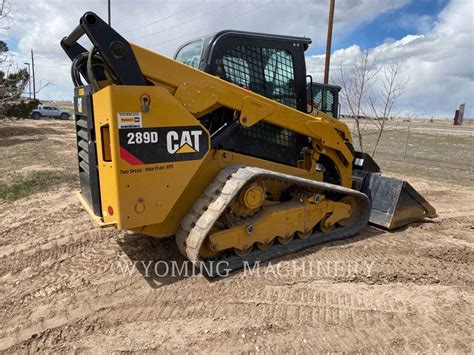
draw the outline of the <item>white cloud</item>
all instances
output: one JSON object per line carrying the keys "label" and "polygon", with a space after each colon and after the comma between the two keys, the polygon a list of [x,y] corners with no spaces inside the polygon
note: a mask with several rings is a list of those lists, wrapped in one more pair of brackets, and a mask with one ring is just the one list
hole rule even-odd
{"label": "white cloud", "polygon": [[[227,28],[312,37],[315,46],[323,46],[326,39],[327,0],[308,1],[304,0],[217,0],[133,1],[112,0],[112,25],[129,40],[171,56],[180,44],[195,37]],[[472,51],[473,46],[472,21],[453,12],[472,13],[471,1],[454,1],[440,17],[432,31],[423,32],[424,36],[407,37],[401,40],[389,41],[374,49],[383,57],[405,59],[412,78],[406,99],[434,109],[435,114],[445,114],[452,111],[453,103],[462,99],[461,94],[465,93],[464,97],[472,97]],[[76,26],[81,15],[87,11],[94,11],[105,19],[107,15],[106,1],[85,0],[81,2],[54,0],[18,0],[12,3],[16,9],[14,23],[5,38],[18,42],[17,62],[21,65],[29,59],[30,48],[34,48],[38,82],[42,79],[48,79],[56,84],[42,91],[39,96],[45,99],[71,99],[73,90],[70,75],[70,61],[59,46],[59,40]],[[372,20],[382,13],[397,10],[410,0],[337,0],[334,38],[343,38],[360,25]],[[308,70],[314,73],[321,73],[324,56],[308,58]],[[359,48],[354,46],[334,53],[333,63]],[[440,100],[443,93],[448,93],[450,97]],[[444,101],[449,109],[441,107]],[[139,30],[129,31],[140,26]],[[428,108],[423,112],[432,112]]]}
{"label": "white cloud", "polygon": [[[112,0],[112,25],[129,40],[171,56],[179,44],[198,36],[228,28],[312,37],[315,42],[320,44],[324,43],[327,12],[327,0],[310,1],[300,0],[295,1],[263,0],[219,0],[215,1],[199,0],[151,1],[126,1]],[[40,97],[46,99],[70,99],[73,91],[69,71],[70,61],[59,46],[60,39],[71,31],[78,23],[80,16],[87,11],[94,11],[105,19],[107,15],[106,1],[98,1],[20,0],[14,2],[14,23],[6,37],[18,42],[17,64],[21,65],[29,59],[30,48],[34,48],[38,82],[42,79],[53,81],[55,85],[47,88],[40,93]],[[336,19],[341,36],[361,23],[372,19],[381,13],[401,6],[409,0],[382,1],[376,0],[340,0],[337,5],[348,10],[336,13]],[[129,31],[140,26],[139,30]],[[149,26],[144,26],[153,22],[157,22]]]}
{"label": "white cloud", "polygon": [[[472,15],[474,11],[474,5],[472,1],[452,0],[439,15],[436,23],[432,30],[422,35],[410,35],[398,40],[387,40],[382,44],[370,50],[380,64],[398,61],[403,62],[402,77],[411,77],[405,93],[400,102],[400,106],[420,113],[425,116],[444,117],[452,117],[456,108],[462,103],[466,103],[466,117],[474,117],[474,99],[474,31]],[[361,48],[355,45],[348,48],[335,51],[332,56],[332,73],[338,73],[337,65],[342,61],[350,61],[354,54],[360,52]],[[307,57],[308,71],[314,73],[317,79],[321,80],[324,60],[324,56]]]}

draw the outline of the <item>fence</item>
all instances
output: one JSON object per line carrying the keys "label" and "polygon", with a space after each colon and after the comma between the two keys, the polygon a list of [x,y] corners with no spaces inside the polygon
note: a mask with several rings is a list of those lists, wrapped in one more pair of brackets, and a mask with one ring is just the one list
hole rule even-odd
{"label": "fence", "polygon": [[[456,127],[447,125],[425,124],[406,122],[398,122],[394,123],[387,123],[381,139],[375,154],[375,159],[383,169],[396,173],[414,175],[425,178],[432,178],[436,180],[451,181],[474,186],[473,174],[474,170],[474,127]],[[378,134],[373,124],[367,124],[362,134],[362,144],[364,152],[372,153],[373,148]],[[360,149],[359,140],[355,133],[353,123],[348,123],[353,132],[355,148]]]}

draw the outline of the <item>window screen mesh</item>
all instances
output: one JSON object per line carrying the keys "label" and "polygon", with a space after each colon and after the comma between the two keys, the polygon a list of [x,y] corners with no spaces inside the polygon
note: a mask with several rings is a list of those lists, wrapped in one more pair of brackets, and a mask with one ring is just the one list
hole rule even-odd
{"label": "window screen mesh", "polygon": [[[261,95],[291,107],[296,108],[297,99],[295,91],[293,61],[292,55],[287,50],[247,46],[236,46],[224,52],[219,70],[221,77],[235,84],[248,89]],[[250,128],[242,130],[241,134],[258,141],[298,150],[298,154],[300,148],[296,142],[297,138],[295,133],[286,129],[275,126],[265,122],[260,122]]]}
{"label": "window screen mesh", "polygon": [[[297,99],[295,88],[293,58],[291,53],[282,49],[266,48],[237,45],[229,49],[223,51],[221,59],[217,61],[217,74],[223,79],[273,100],[293,108],[297,108]],[[222,143],[223,148],[243,154],[294,166],[300,158],[302,148],[308,144],[307,137],[263,121],[261,121],[248,128],[241,127],[224,141]]]}
{"label": "window screen mesh", "polygon": [[295,89],[294,78],[293,59],[290,53],[281,49],[266,48],[247,46],[235,46],[224,53],[220,67],[221,77],[233,83],[288,106],[295,108],[297,103]]}
{"label": "window screen mesh", "polygon": [[297,149],[297,137],[295,133],[286,129],[264,122],[259,122],[253,126],[249,129],[244,129],[243,134],[251,138],[253,138],[273,144],[286,147],[289,149]]}
{"label": "window screen mesh", "polygon": [[332,92],[328,91],[325,96],[324,108],[325,112],[331,112],[333,111],[334,101],[334,95]]}
{"label": "window screen mesh", "polygon": [[317,109],[322,111],[326,113],[331,113],[332,115],[334,108],[334,94],[330,91],[318,89],[317,91],[316,89],[316,93],[314,96],[313,103]]}

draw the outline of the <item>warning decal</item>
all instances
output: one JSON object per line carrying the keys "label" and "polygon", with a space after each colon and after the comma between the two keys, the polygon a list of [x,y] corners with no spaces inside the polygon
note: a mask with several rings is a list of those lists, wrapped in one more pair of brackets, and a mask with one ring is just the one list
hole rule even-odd
{"label": "warning decal", "polygon": [[142,116],[140,112],[119,112],[118,115],[118,125],[119,129],[128,128],[142,128]]}

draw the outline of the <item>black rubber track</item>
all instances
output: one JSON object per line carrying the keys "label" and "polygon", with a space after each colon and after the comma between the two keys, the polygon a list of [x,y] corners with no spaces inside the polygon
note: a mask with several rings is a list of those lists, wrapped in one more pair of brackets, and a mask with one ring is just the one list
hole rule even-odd
{"label": "black rubber track", "polygon": [[[264,262],[304,250],[316,245],[352,237],[356,235],[367,225],[370,215],[370,201],[366,195],[358,191],[327,183],[315,181],[258,168],[235,165],[224,169],[209,186],[184,219],[180,229],[177,234],[176,241],[181,252],[197,266],[202,270],[203,274],[210,277],[222,276],[226,275],[231,271],[240,269],[246,266],[252,266],[258,262]],[[272,247],[266,250],[260,250],[255,247],[250,255],[242,257],[237,256],[230,251],[224,252],[212,258],[200,259],[198,253],[200,246],[207,236],[211,225],[216,222],[227,206],[217,209],[208,208],[225,194],[229,203],[239,192],[232,190],[232,194],[229,194],[229,187],[238,184],[243,187],[248,182],[256,178],[271,178],[314,189],[319,189],[344,195],[353,195],[359,200],[361,208],[358,222],[351,226],[345,227],[337,226],[333,231],[324,233],[320,232],[315,232],[307,239],[294,238],[289,244],[283,244],[275,243]],[[194,241],[194,247],[189,243]]]}

